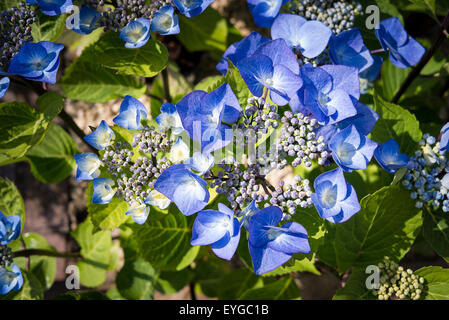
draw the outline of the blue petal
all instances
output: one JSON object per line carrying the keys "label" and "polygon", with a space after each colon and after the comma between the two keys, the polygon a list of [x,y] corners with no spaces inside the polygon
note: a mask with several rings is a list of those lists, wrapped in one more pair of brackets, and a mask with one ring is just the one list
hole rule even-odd
{"label": "blue petal", "polygon": [[125,96],[120,108],[120,112],[118,116],[113,119],[113,122],[122,127],[129,130],[137,130],[142,128],[141,120],[147,119],[147,111],[143,104],[138,100],[130,96]]}
{"label": "blue petal", "polygon": [[97,129],[93,132],[85,136],[84,139],[85,141],[98,150],[103,150],[108,147],[112,145],[115,138],[115,134],[113,131],[107,124],[103,119]]}
{"label": "blue petal", "polygon": [[0,98],[2,98],[4,96],[8,89],[10,84],[10,79],[7,77],[3,77],[5,78],[0,79]]}
{"label": "blue petal", "polygon": [[237,219],[233,217],[234,225],[234,232],[230,239],[228,238],[229,232],[223,238],[216,242],[211,245],[212,251],[219,257],[226,260],[231,260],[235,253],[237,249],[239,243],[240,237],[240,225]]}
{"label": "blue petal", "polygon": [[272,241],[268,242],[267,247],[272,249],[278,251],[288,254],[299,253],[309,253],[311,249],[308,240],[308,235],[306,230],[303,226],[298,223],[294,222],[287,222],[279,229],[279,233],[277,237]]}
{"label": "blue petal", "polygon": [[265,86],[265,80],[272,78],[274,69],[273,64],[270,58],[264,55],[255,54],[250,57],[244,59],[239,62],[237,66],[243,79],[247,85],[249,89],[254,96],[261,97]]}
{"label": "blue petal", "polygon": [[278,207],[274,206],[270,206],[261,210],[257,213],[253,215],[249,221],[249,226],[248,230],[249,232],[249,236],[248,241],[252,243],[252,245],[259,247],[264,247],[269,240],[268,235],[269,226],[275,226],[281,221],[282,217],[282,210]]}
{"label": "blue petal", "polygon": [[199,211],[197,218],[196,218],[194,222],[192,230],[192,236],[191,245],[195,246],[202,245],[209,245],[218,241],[224,237],[227,232],[229,235],[229,227],[226,226],[226,224],[231,224],[232,222],[227,215],[221,212],[212,210]]}
{"label": "blue petal", "polygon": [[269,28],[278,14],[284,0],[247,0],[248,6],[256,24],[260,27],[264,27]]}
{"label": "blue petal", "polygon": [[259,275],[272,271],[279,267],[288,261],[293,255],[277,251],[267,247],[255,247],[248,242],[249,249],[253,264],[254,272]]}

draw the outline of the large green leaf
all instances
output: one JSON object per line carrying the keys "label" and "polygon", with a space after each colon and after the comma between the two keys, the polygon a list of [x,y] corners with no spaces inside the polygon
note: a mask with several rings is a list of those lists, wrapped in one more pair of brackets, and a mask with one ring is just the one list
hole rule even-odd
{"label": "large green leaf", "polygon": [[381,72],[382,76],[381,81],[376,82],[376,89],[380,92],[382,92],[382,97],[387,100],[391,101],[410,72],[410,69],[404,69],[398,68],[391,63],[389,59],[382,64]]}
{"label": "large green leaf", "polygon": [[423,222],[423,235],[425,239],[436,252],[447,261],[449,262],[449,218],[447,214],[440,211],[435,212],[427,208],[423,214],[424,221]]}
{"label": "large green leaf", "polygon": [[259,283],[259,287],[261,284],[261,278],[257,276],[251,271],[247,269],[236,269],[238,270],[233,270],[224,276],[220,281],[218,285],[218,298],[222,300],[232,300],[239,299],[247,290],[252,289]]}
{"label": "large green leaf", "polygon": [[146,260],[155,268],[159,270],[180,270],[186,267],[194,260],[197,255],[199,250],[199,246],[193,247],[190,244],[191,234],[191,227],[193,223],[193,218],[188,219],[171,204],[169,213],[165,214],[157,211],[154,206],[151,208],[150,215],[146,223],[142,225],[133,224],[132,227],[140,255]]}
{"label": "large green leaf", "polygon": [[359,270],[353,270],[350,277],[343,288],[337,290],[336,294],[334,295],[333,300],[359,300],[376,299],[376,297],[367,289],[366,284],[366,280],[369,275],[362,270],[358,269]]}
{"label": "large green leaf", "polygon": [[31,33],[34,42],[45,41],[50,41],[55,42],[63,32],[65,28],[66,15],[64,14],[53,16],[45,15],[38,10],[37,15],[37,21],[32,26]]}
{"label": "large green leaf", "polygon": [[384,101],[379,95],[375,94],[374,97],[374,109],[379,115],[379,119],[371,133],[371,137],[375,142],[383,143],[394,138],[399,145],[402,152],[409,154],[413,154],[417,147],[417,144],[422,137],[422,133],[419,127],[419,123],[414,115],[413,115],[408,111],[397,105]]}
{"label": "large green leaf", "polygon": [[56,183],[68,177],[72,172],[76,165],[75,161],[73,157],[79,150],[76,144],[69,134],[59,126],[55,124],[51,124],[42,142],[29,150],[26,155],[26,159],[29,161],[33,175],[39,180],[44,183]]}
{"label": "large green leaf", "polygon": [[151,264],[139,257],[138,258],[125,261],[125,264],[118,274],[116,280],[117,289],[124,298],[131,300],[148,300],[153,298],[154,288],[154,282],[156,273]]}
{"label": "large green leaf", "polygon": [[25,209],[24,202],[20,193],[14,183],[7,179],[0,177],[0,210],[5,216],[18,215],[21,217],[22,230],[25,222]]}
{"label": "large green leaf", "polygon": [[129,49],[124,46],[124,41],[120,39],[119,33],[109,32],[103,35],[97,42],[85,50],[81,57],[83,58],[98,59],[97,63],[101,66],[115,70],[117,74],[128,75],[133,75],[145,77],[153,77],[163,70],[166,66],[168,61],[168,52],[165,46],[159,41],[151,39],[143,47],[136,49]]}
{"label": "large green leaf", "polygon": [[449,300],[449,270],[441,267],[433,266],[428,266],[415,271],[415,274],[424,278],[425,280],[424,287],[423,291],[421,295],[421,299],[430,300]]}
{"label": "large green leaf", "polygon": [[421,214],[410,199],[409,192],[396,185],[385,187],[361,200],[362,209],[346,222],[335,225],[335,230],[330,230],[326,236],[324,244],[319,252],[320,258],[337,269],[341,273],[352,267],[365,267],[371,264],[376,264],[386,256],[397,263],[408,251],[420,229],[422,222]]}
{"label": "large green leaf", "polygon": [[193,275],[191,271],[187,268],[179,271],[165,271],[159,272],[155,285],[155,289],[160,292],[166,294],[173,294],[180,291],[182,289],[187,285],[191,279]]}
{"label": "large green leaf", "polygon": [[247,290],[240,298],[242,300],[283,300],[300,299],[300,294],[299,289],[292,277],[288,276],[275,281],[260,288],[256,288]]}

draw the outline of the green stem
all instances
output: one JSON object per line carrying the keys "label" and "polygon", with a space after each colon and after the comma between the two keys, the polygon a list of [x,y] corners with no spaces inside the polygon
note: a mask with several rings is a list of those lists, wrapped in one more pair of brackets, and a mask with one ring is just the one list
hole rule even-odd
{"label": "green stem", "polygon": [[170,94],[169,83],[168,76],[168,72],[167,68],[169,67],[167,67],[160,73],[162,73],[163,87],[165,98],[167,101],[167,102],[171,103],[172,102],[172,98]]}
{"label": "green stem", "polygon": [[34,255],[39,256],[59,257],[60,258],[69,258],[71,257],[76,258],[81,257],[81,256],[80,252],[75,252],[63,253],[55,251],[40,249],[25,249],[23,250],[12,252],[13,258],[22,257],[29,257]]}

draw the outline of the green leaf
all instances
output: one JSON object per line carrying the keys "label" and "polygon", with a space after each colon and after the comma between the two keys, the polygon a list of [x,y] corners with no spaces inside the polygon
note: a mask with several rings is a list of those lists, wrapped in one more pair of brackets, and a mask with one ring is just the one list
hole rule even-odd
{"label": "green leaf", "polygon": [[25,209],[24,202],[20,193],[14,183],[7,179],[0,177],[0,210],[5,216],[18,215],[21,217],[22,231],[25,221]]}
{"label": "green leaf", "polygon": [[[139,97],[143,95],[146,90],[146,84],[138,78],[133,76],[119,75],[113,70],[101,67],[97,62],[98,57],[92,59],[83,55],[74,61],[67,69],[59,85],[62,89],[67,97],[71,99],[95,103],[104,103],[114,99],[130,95],[134,97]],[[89,50],[91,46],[85,49],[85,51]]]}
{"label": "green leaf", "polygon": [[428,300],[449,300],[449,270],[441,267],[435,266],[428,266],[415,271],[415,274],[425,279],[424,287],[423,291],[421,295],[421,299]]}
{"label": "green leaf", "polygon": [[101,66],[115,70],[117,74],[126,75],[133,75],[145,77],[153,77],[163,70],[166,66],[168,61],[168,52],[165,46],[159,41],[151,39],[143,47],[136,49],[129,49],[124,46],[125,42],[120,39],[120,34],[113,32],[107,32],[96,43],[84,50],[81,58],[97,59],[97,63]]}
{"label": "green leaf", "polygon": [[319,255],[325,262],[329,263],[342,273],[351,267],[365,267],[371,264],[376,264],[386,256],[396,263],[407,253],[418,233],[422,224],[421,214],[410,199],[409,191],[402,189],[399,185],[385,187],[361,200],[361,211],[356,213],[352,218],[343,223],[334,225],[334,230],[329,230],[325,238],[325,243]]}
{"label": "green leaf", "polygon": [[247,290],[240,298],[240,300],[290,300],[294,299],[296,300],[300,299],[300,294],[299,289],[292,277],[285,277],[266,285],[260,288],[256,288]]}
{"label": "green leaf", "polygon": [[87,194],[87,209],[91,218],[93,225],[99,228],[104,230],[117,228],[128,220],[129,216],[124,215],[128,209],[128,204],[121,198],[115,197],[107,204],[95,204],[92,202],[93,188],[92,183],[89,183]]}
{"label": "green leaf", "polygon": [[195,262],[195,266],[193,270],[194,274],[193,283],[197,283],[196,284],[195,290],[209,297],[218,297],[219,284],[222,277],[232,271],[232,270],[228,262],[215,256],[212,252],[210,248],[206,247],[202,247],[200,254],[201,258],[200,258]]}
{"label": "green leaf", "polygon": [[66,15],[64,14],[53,16],[45,15],[40,11],[38,11],[36,16],[38,21],[32,24],[31,33],[34,42],[46,41],[50,41],[55,42],[59,37],[65,29]]}
{"label": "green leaf", "polygon": [[5,295],[4,296],[0,295],[0,300],[42,300],[44,296],[44,291],[38,279],[29,271],[21,269],[21,271],[24,281],[22,288],[19,290],[14,290]]}
{"label": "green leaf", "polygon": [[422,137],[422,133],[419,127],[419,123],[414,115],[413,115],[408,111],[397,105],[384,101],[379,95],[375,94],[374,97],[374,109],[379,115],[379,119],[371,133],[371,137],[375,142],[384,143],[391,139],[395,139],[398,144],[399,144],[401,151],[407,154],[413,154],[417,147],[417,144]]}
{"label": "green leaf", "polygon": [[65,98],[59,94],[54,92],[46,92],[38,98],[36,103],[41,113],[43,113],[46,120],[50,122],[63,110]]}
{"label": "green leaf", "polygon": [[193,275],[189,269],[185,268],[185,269],[178,271],[161,271],[157,277],[157,280],[155,284],[155,289],[160,292],[167,295],[172,294],[178,292],[182,289],[188,284],[191,279]]}
{"label": "green leaf", "polygon": [[80,152],[76,144],[69,134],[59,126],[55,124],[51,124],[43,140],[39,145],[35,146],[28,151],[25,158],[29,161],[33,175],[40,181],[44,183],[57,183],[70,176],[76,165],[73,155]]}
{"label": "green leaf", "polygon": [[209,90],[209,88],[213,86],[217,83],[223,82],[222,81],[223,76],[219,75],[213,75],[215,76],[210,76],[203,79],[198,83],[195,85],[194,90],[210,91]]}
{"label": "green leaf", "polygon": [[200,51],[209,51],[218,50],[224,52],[227,48],[228,25],[226,19],[221,16],[217,11],[210,7],[201,14],[193,18],[188,18],[182,15],[179,16],[179,20],[180,28],[182,32],[176,36],[186,48],[191,52]]}
{"label": "green leaf", "polygon": [[375,83],[376,90],[382,93],[382,97],[388,101],[392,100],[395,95],[410,72],[410,69],[404,69],[398,68],[391,63],[389,59],[383,63],[381,71],[382,75],[381,81]]}
{"label": "green leaf", "polygon": [[369,275],[362,270],[358,269],[352,271],[351,275],[343,288],[337,290],[336,294],[334,295],[333,300],[376,300],[377,298],[367,289],[366,284],[366,280]]}
{"label": "green leaf", "polygon": [[188,266],[196,257],[199,251],[199,247],[192,247],[190,244],[191,235],[192,218],[188,219],[171,204],[169,213],[165,214],[158,211],[152,206],[149,218],[145,224],[141,225],[133,224],[132,227],[138,247],[139,254],[155,268],[159,270],[180,270]]}
{"label": "green leaf", "polygon": [[221,300],[234,300],[238,299],[249,289],[253,289],[256,285],[256,284],[261,282],[261,278],[257,276],[251,271],[242,268],[234,270],[225,275],[220,281],[218,285],[218,298]]}
{"label": "green leaf", "polygon": [[101,285],[106,279],[106,272],[108,268],[110,259],[112,243],[111,235],[110,231],[94,231],[94,226],[89,218],[82,223],[71,233],[81,247],[81,254],[83,259],[77,263],[80,273],[80,282],[87,287],[95,287]]}
{"label": "green leaf", "polygon": [[13,7],[17,7],[22,0],[2,0],[2,2],[0,2],[0,11],[3,11]]}
{"label": "green leaf", "polygon": [[423,235],[425,239],[436,252],[448,262],[449,262],[449,218],[447,214],[440,211],[435,212],[427,208],[423,214],[424,221],[423,222]]}
{"label": "green leaf", "polygon": [[141,258],[126,260],[125,264],[118,274],[116,280],[117,289],[124,298],[131,300],[149,300],[153,298],[154,284],[156,273],[151,264]]}
{"label": "green leaf", "polygon": [[56,295],[51,299],[54,300],[76,300],[74,301],[83,300],[96,300],[94,301],[103,300],[109,300],[109,297],[102,293],[103,292],[96,291],[80,292],[74,291],[70,291],[63,294]]}

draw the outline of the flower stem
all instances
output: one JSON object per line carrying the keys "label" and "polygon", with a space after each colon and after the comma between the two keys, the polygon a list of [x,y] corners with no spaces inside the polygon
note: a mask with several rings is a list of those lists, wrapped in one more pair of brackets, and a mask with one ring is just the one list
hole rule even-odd
{"label": "flower stem", "polygon": [[431,48],[427,51],[421,60],[418,64],[409,74],[397,92],[392,100],[393,103],[397,104],[402,95],[404,94],[416,77],[418,77],[421,71],[429,61],[432,57],[438,48],[444,41],[446,39],[446,35],[444,33],[447,29],[449,25],[449,12],[445,17],[443,23],[441,24],[439,36],[433,44]]}
{"label": "flower stem", "polygon": [[167,68],[169,68],[167,67],[164,69],[163,69],[161,73],[162,73],[163,87],[165,98],[167,101],[167,102],[171,103],[172,101],[172,99],[170,93],[168,76],[168,72]]}
{"label": "flower stem", "polygon": [[55,251],[40,249],[25,249],[23,250],[12,252],[13,258],[22,257],[29,257],[34,255],[39,256],[47,256],[52,257],[67,258],[71,257],[76,258],[81,256],[80,252],[73,252],[63,253]]}

